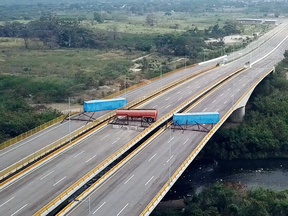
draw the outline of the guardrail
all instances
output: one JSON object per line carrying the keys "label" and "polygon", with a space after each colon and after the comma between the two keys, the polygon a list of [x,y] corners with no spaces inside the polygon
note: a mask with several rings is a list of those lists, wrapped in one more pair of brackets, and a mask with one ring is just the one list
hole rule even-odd
{"label": "guardrail", "polygon": [[157,194],[146,207],[139,216],[146,216],[150,214],[156,206],[166,194],[172,186],[182,174],[198,154],[210,139],[212,136],[226,120],[232,113],[237,106],[245,96],[263,80],[263,78],[273,71],[273,69],[272,69],[267,72],[259,79],[258,79],[256,83],[247,90],[240,98],[226,113],[220,120],[212,129],[203,139],[182,164],[171,177],[170,181],[169,183],[169,179]]}
{"label": "guardrail", "polygon": [[52,125],[61,121],[65,118],[66,115],[62,115],[54,119],[28,131],[15,137],[4,142],[0,144],[0,150],[1,150],[14,144],[15,143],[20,141],[42,130]]}
{"label": "guardrail", "polygon": [[[69,134],[56,141],[49,145],[32,154],[17,162],[5,169],[0,171],[0,180],[10,175],[23,167],[45,155],[51,152],[57,148],[61,146],[70,141],[70,136],[72,140],[73,139],[95,127],[97,125],[115,116],[116,112],[115,110],[104,115],[92,122],[87,124],[84,126],[74,131],[69,135]],[[137,99],[131,102],[127,103],[125,107],[128,108],[134,106],[139,103],[158,94],[158,93],[163,92],[185,81],[203,73],[216,67],[217,66],[213,66],[198,71],[192,74],[186,76],[166,85]]]}
{"label": "guardrail", "polygon": [[[127,144],[117,151],[104,161],[89,172],[54,199],[36,213],[35,216],[43,215],[47,212],[51,211],[58,205],[80,188],[86,183],[94,176],[100,172],[108,166],[112,162],[121,156],[121,155],[128,150],[149,133],[168,119],[173,116],[174,113],[178,112],[192,102],[198,99],[210,90],[225,80],[237,73],[243,70],[243,68],[241,68],[228,75],[221,79],[216,81],[182,104],[158,120],[153,124],[129,142]],[[128,160],[136,154],[143,148],[147,145],[148,141],[152,141],[149,139],[131,153],[124,159],[110,170],[98,180],[90,187],[89,191],[91,191],[108,178],[127,162]],[[73,203],[71,203],[63,209],[62,213],[73,207]],[[83,195],[82,194],[76,198],[80,200]],[[155,138],[155,135],[150,138]]]}
{"label": "guardrail", "polygon": [[[62,115],[58,117],[45,123],[30,130],[17,136],[2,143],[0,143],[0,150],[1,150],[14,144],[25,139],[30,136],[44,129],[49,127],[54,124],[62,121],[66,116],[67,115]],[[79,112],[72,112],[71,115],[77,114]]]}
{"label": "guardrail", "polygon": [[[136,84],[125,89],[117,92],[113,94],[109,95],[103,98],[106,99],[110,99],[118,96],[126,92],[133,90],[137,88],[145,85],[149,83],[157,80],[167,76],[173,74],[182,70],[185,69],[185,67],[181,67],[181,68],[171,71],[167,73],[165,73],[161,76],[158,76],[143,82]],[[195,64],[186,66],[186,70],[188,68],[190,68],[198,65],[198,63]]]}

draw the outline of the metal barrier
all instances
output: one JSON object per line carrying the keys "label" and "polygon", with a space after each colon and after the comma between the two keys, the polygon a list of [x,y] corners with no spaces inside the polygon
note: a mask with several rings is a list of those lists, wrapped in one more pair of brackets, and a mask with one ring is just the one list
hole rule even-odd
{"label": "metal barrier", "polygon": [[28,131],[15,137],[0,144],[0,150],[1,150],[14,144],[42,130],[52,125],[61,121],[65,118],[66,115],[62,115],[54,119]]}
{"label": "metal barrier", "polygon": [[[101,171],[106,168],[109,164],[120,156],[125,152],[131,148],[136,143],[157,127],[171,117],[172,117],[175,112],[178,112],[185,107],[191,102],[196,100],[211,89],[231,76],[236,73],[243,70],[243,68],[241,68],[226,76],[226,77],[216,81],[212,84],[201,91],[193,97],[188,100],[158,120],[129,142],[124,146],[109,157],[104,161],[98,165],[93,169],[63,192],[58,196],[37,212],[34,216],[42,215],[46,212],[51,210],[60,203],[64,201],[68,197],[81,187],[87,182],[94,176]],[[148,141],[155,137],[153,134],[150,138],[126,157],[120,163],[116,165],[103,176],[92,185],[91,188],[95,187],[95,185],[98,185],[110,176],[115,172],[122,166],[123,166],[130,157],[132,157],[143,148],[147,145]],[[65,207],[63,211],[71,206],[71,202],[69,205]],[[77,199],[81,199],[81,195],[78,196]]]}
{"label": "metal barrier", "polygon": [[[62,121],[66,116],[67,115],[62,115],[58,117],[32,129],[13,138],[6,141],[2,143],[0,143],[0,150],[1,150],[14,144],[25,139],[26,138],[40,131],[45,129],[46,128],[51,126],[52,125]],[[80,112],[72,112],[71,115],[75,115],[76,114]]]}
{"label": "metal barrier", "polygon": [[[0,171],[0,180],[8,176],[30,163],[36,160],[52,151],[70,141],[70,136],[72,140],[73,139],[84,133],[88,131],[100,123],[101,123],[115,116],[116,112],[115,110],[104,115],[92,122],[72,132],[71,135],[67,135],[47,146],[32,154],[8,167],[5,169]],[[213,66],[198,71],[195,73],[186,76],[180,79],[166,85],[137,99],[129,103],[127,103],[125,107],[131,107],[147,99],[156,95],[161,92],[165,91],[185,81],[203,73],[216,67],[217,66]]]}
{"label": "metal barrier", "polygon": [[165,195],[169,190],[170,188],[182,174],[205,145],[210,139],[212,136],[233,112],[238,103],[240,103],[243,98],[257,85],[263,80],[263,78],[273,71],[273,69],[272,69],[267,72],[259,79],[258,79],[256,83],[247,90],[240,98],[226,113],[221,119],[212,129],[203,139],[182,164],[171,177],[171,182],[169,185],[169,179],[157,194],[146,207],[139,216],[144,216],[149,215],[152,211]]}

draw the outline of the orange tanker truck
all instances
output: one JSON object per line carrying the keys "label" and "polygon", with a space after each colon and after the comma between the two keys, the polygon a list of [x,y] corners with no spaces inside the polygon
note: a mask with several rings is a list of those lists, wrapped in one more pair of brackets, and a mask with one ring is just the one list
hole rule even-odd
{"label": "orange tanker truck", "polygon": [[157,116],[158,114],[157,109],[133,109],[129,110],[121,109],[117,109],[116,111],[116,115],[118,118],[121,117],[125,117],[129,118],[133,120],[134,119],[138,119],[140,118],[145,121],[151,123],[156,121],[157,120]]}

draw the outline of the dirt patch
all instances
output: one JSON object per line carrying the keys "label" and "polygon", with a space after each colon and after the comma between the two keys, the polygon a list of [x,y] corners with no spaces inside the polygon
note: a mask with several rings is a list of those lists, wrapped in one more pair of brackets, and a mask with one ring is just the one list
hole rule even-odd
{"label": "dirt patch", "polygon": [[[34,106],[41,107],[51,108],[61,111],[63,113],[68,113],[69,109],[69,104],[67,103],[54,103],[52,104],[37,104],[32,106],[36,107]],[[70,110],[73,112],[81,112],[79,111],[83,110],[83,105],[77,104],[71,104],[70,106]]]}

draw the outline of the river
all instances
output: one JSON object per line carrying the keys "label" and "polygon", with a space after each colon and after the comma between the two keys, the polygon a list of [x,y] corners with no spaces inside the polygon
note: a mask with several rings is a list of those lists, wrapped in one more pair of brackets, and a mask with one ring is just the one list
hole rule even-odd
{"label": "river", "polygon": [[163,200],[174,200],[182,198],[194,192],[198,193],[210,184],[218,181],[227,182],[240,183],[249,188],[261,187],[279,190],[288,189],[288,159],[264,159],[262,160],[245,160],[223,161],[194,161],[186,170]]}

